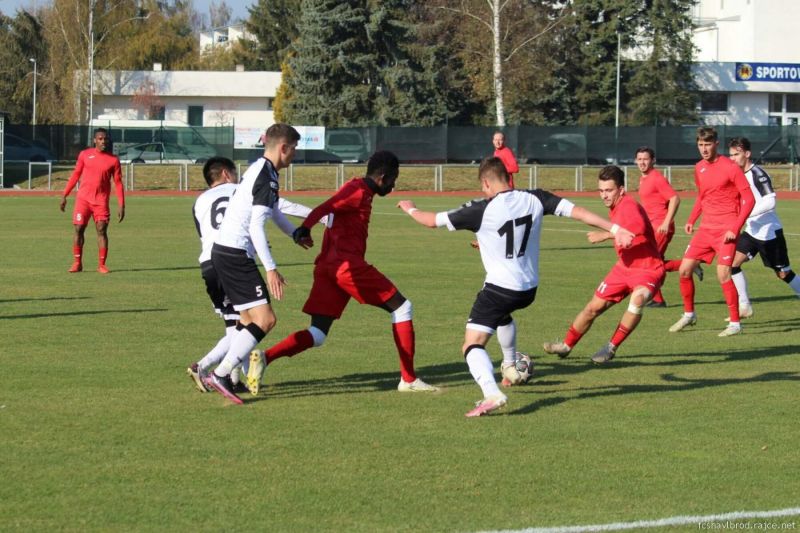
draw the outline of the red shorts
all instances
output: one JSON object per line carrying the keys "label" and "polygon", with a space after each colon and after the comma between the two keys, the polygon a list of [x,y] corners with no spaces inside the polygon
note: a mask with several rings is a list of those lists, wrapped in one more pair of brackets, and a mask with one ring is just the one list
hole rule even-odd
{"label": "red shorts", "polygon": [[736,240],[729,243],[724,243],[724,236],[727,230],[708,230],[700,229],[692,238],[684,254],[684,258],[699,260],[708,264],[711,264],[715,256],[718,256],[717,261],[717,265],[731,266],[733,261],[736,250]]}
{"label": "red shorts", "polygon": [[105,203],[100,204],[92,203],[82,199],[76,199],[73,214],[73,225],[83,226],[88,224],[90,216],[97,222],[108,222],[110,219],[109,204]]}
{"label": "red shorts", "polygon": [[363,261],[348,261],[337,263],[318,263],[314,270],[314,279],[310,294],[303,308],[303,312],[310,315],[319,315],[340,318],[350,298],[355,298],[359,303],[380,306],[389,300],[397,293],[397,289],[392,282],[374,267]]}
{"label": "red shorts", "polygon": [[655,294],[662,284],[665,278],[665,272],[662,266],[652,270],[636,269],[627,268],[617,263],[611,270],[595,291],[595,295],[604,300],[618,303],[630,294],[634,288],[641,286],[646,287],[650,290],[651,294]]}
{"label": "red shorts", "polygon": [[674,226],[671,226],[669,231],[664,234],[654,230],[656,244],[658,253],[659,253],[663,259],[668,246],[673,238],[675,231]]}

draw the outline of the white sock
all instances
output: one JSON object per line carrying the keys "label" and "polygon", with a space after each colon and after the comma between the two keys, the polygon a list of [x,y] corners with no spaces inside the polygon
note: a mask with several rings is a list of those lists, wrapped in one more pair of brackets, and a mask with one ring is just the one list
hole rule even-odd
{"label": "white sock", "polygon": [[696,316],[694,312],[685,312],[684,311],[683,316],[689,318],[693,318]]}
{"label": "white sock", "polygon": [[258,342],[254,336],[246,329],[242,329],[235,334],[231,342],[230,349],[214,372],[217,376],[221,377],[229,375],[235,367],[239,366],[242,362],[256,346]]}
{"label": "white sock", "polygon": [[747,291],[747,281],[743,271],[741,271],[732,275],[732,279],[737,290],[739,297],[739,305],[742,306],[750,305],[750,303]]}
{"label": "white sock", "polygon": [[230,348],[231,339],[236,330],[234,325],[230,327],[226,328],[226,335],[220,339],[215,347],[199,361],[198,365],[202,370],[206,371],[213,366],[218,364],[223,359]]}
{"label": "white sock", "polygon": [[516,326],[513,320],[508,324],[503,326],[499,326],[496,331],[497,338],[503,354],[503,361],[506,363],[513,363],[516,359]]}
{"label": "white sock", "polygon": [[796,295],[800,297],[800,276],[796,275],[789,284],[789,286],[793,289],[796,294]]}
{"label": "white sock", "polygon": [[468,353],[466,359],[470,372],[476,382],[481,388],[485,398],[492,396],[499,395],[500,391],[495,380],[493,366],[488,354],[484,348],[473,348]]}

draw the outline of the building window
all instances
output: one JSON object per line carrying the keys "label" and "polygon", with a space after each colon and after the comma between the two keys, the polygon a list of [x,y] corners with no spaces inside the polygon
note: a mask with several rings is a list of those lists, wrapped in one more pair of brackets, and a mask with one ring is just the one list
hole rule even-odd
{"label": "building window", "polygon": [[728,112],[728,93],[720,92],[705,92],[700,94],[700,112]]}
{"label": "building window", "polygon": [[791,113],[800,113],[800,94],[786,94],[786,112]]}
{"label": "building window", "polygon": [[781,113],[783,105],[783,94],[769,93],[769,113]]}
{"label": "building window", "polygon": [[269,110],[273,110],[273,108],[274,98],[267,98],[267,102],[266,109]]}
{"label": "building window", "polygon": [[188,106],[188,124],[192,126],[203,127],[203,106]]}

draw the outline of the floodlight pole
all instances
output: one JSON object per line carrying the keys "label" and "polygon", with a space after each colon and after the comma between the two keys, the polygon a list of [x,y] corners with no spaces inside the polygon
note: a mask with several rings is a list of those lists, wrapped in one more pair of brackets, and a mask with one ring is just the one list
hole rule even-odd
{"label": "floodlight pole", "polygon": [[32,121],[33,132],[32,136],[35,140],[36,134],[36,104],[37,82],[37,62],[35,58],[29,58],[29,61],[33,63],[33,98]]}
{"label": "floodlight pole", "polygon": [[618,162],[618,140],[620,99],[620,80],[621,58],[621,34],[618,27],[617,30],[617,54],[616,77],[616,94],[615,117],[615,158]]}

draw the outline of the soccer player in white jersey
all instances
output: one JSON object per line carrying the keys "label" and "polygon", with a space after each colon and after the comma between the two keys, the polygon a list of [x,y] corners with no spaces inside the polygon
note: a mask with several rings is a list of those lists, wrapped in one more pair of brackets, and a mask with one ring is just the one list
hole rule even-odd
{"label": "soccer player in white jersey", "polygon": [[[204,380],[205,384],[236,404],[243,403],[233,389],[230,375],[275,325],[276,318],[270,304],[270,295],[278,300],[282,299],[285,283],[270,252],[264,224],[271,218],[285,234],[291,236],[295,228],[278,209],[279,191],[278,171],[291,165],[300,136],[296,130],[287,124],[278,123],[271,126],[265,133],[265,153],[245,173],[235,195],[231,197],[211,251],[211,259],[226,294],[240,316],[238,330],[232,337],[228,351],[219,365]],[[266,284],[253,257],[254,249],[266,271]],[[298,243],[306,249],[313,244],[310,237]]]}
{"label": "soccer player in white jersey", "polygon": [[739,314],[743,319],[754,315],[747,291],[747,282],[741,265],[759,254],[765,267],[770,268],[776,273],[777,277],[789,285],[800,298],[800,278],[791,270],[787,247],[781,223],[776,211],[776,194],[772,185],[770,176],[759,166],[752,162],[751,143],[746,137],[735,137],[728,142],[730,158],[742,168],[755,198],[756,202],[737,241],[736,252],[732,266],[732,278],[739,294]]}
{"label": "soccer player in white jersey", "polygon": [[490,413],[506,404],[508,398],[499,389],[493,373],[493,365],[485,346],[496,331],[503,354],[503,366],[514,364],[516,355],[516,325],[510,313],[527,307],[534,301],[538,283],[538,260],[542,217],[547,214],[569,217],[613,233],[618,246],[629,247],[633,238],[632,233],[573,203],[543,190],[515,190],[510,188],[507,170],[500,159],[494,157],[483,160],[479,169],[479,179],[484,199],[474,200],[454,210],[436,213],[418,210],[412,201],[404,200],[397,205],[418,223],[431,228],[446,227],[451,231],[465,229],[475,232],[486,275],[485,282],[474,303],[467,323],[462,352],[473,377],[482,390],[484,398],[465,416],[475,417]]}

